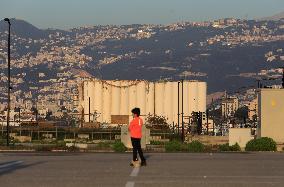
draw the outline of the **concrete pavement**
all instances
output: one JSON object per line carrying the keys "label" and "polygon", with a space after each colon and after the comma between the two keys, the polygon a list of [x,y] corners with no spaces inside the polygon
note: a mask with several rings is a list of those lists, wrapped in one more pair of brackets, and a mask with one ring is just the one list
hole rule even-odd
{"label": "concrete pavement", "polygon": [[133,168],[129,166],[132,154],[128,153],[123,154],[111,153],[0,153],[0,186],[18,186],[25,187],[52,186],[61,187],[66,186],[70,187],[81,186],[125,186],[129,187],[138,186],[164,186],[219,186],[250,186],[254,187],[273,186],[284,187],[284,154],[280,153],[206,153],[202,154],[180,153],[150,153],[146,154],[148,166],[140,168]]}

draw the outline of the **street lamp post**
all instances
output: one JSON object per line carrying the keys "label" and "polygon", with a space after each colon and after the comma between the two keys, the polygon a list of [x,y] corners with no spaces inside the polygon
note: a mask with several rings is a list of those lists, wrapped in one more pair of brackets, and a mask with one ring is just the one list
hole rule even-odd
{"label": "street lamp post", "polygon": [[207,135],[209,135],[209,109],[206,109],[206,121],[207,119],[206,123],[207,122],[206,126],[207,130]]}
{"label": "street lamp post", "polygon": [[7,131],[7,146],[9,146],[9,131],[10,115],[10,88],[11,90],[10,83],[10,31],[11,25],[10,20],[9,18],[5,18],[4,21],[7,22],[9,27],[8,28],[8,101],[7,118],[7,127],[6,125]]}
{"label": "street lamp post", "polygon": [[182,96],[181,95],[182,99],[181,97],[182,102],[181,100],[182,104],[181,102],[182,106],[181,105],[182,108],[182,114],[181,112],[182,118],[181,116],[182,120],[181,123],[182,121],[182,142],[184,142],[184,102],[183,104],[184,100],[184,81],[182,78],[181,82],[181,86],[182,94],[181,92]]}
{"label": "street lamp post", "polygon": [[178,125],[177,128],[178,130],[177,133],[179,137],[180,123],[180,80],[178,83]]}
{"label": "street lamp post", "polygon": [[284,67],[282,67],[282,75],[283,73],[282,82],[282,89],[284,89]]}

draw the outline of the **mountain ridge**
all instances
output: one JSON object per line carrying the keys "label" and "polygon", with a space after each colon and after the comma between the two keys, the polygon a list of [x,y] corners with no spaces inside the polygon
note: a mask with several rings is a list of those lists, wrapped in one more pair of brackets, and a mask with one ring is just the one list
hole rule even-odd
{"label": "mountain ridge", "polygon": [[[262,22],[252,21],[245,21],[239,20],[242,24],[237,24],[226,27],[219,28],[215,28],[209,25],[205,26],[194,26],[190,24],[177,27],[173,27],[178,29],[169,30],[170,26],[154,26],[151,28],[143,28],[143,25],[116,26],[104,27],[106,26],[89,27],[71,30],[71,32],[53,29],[42,30],[23,20],[15,20],[11,19],[12,25],[12,32],[16,32],[16,36],[25,38],[23,42],[13,42],[14,50],[13,55],[20,57],[25,55],[32,56],[36,56],[42,48],[45,54],[50,53],[62,60],[51,61],[39,67],[38,71],[46,72],[46,66],[52,64],[56,64],[52,70],[55,73],[59,71],[58,67],[65,66],[76,68],[89,72],[92,76],[104,79],[122,79],[129,80],[142,79],[153,81],[162,79],[169,80],[179,80],[183,78],[194,80],[206,81],[208,84],[208,91],[211,92],[227,90],[237,90],[239,87],[257,85],[256,80],[260,71],[279,67],[283,66],[284,60],[284,45],[281,40],[277,41],[270,40],[267,44],[267,40],[259,41],[239,41],[239,37],[248,37],[249,39],[254,37],[252,30],[256,27],[262,28],[261,25],[266,25],[263,30],[257,31],[269,36],[268,28],[275,36],[284,35],[284,30],[278,28],[282,23],[277,22],[268,24]],[[64,58],[65,54],[73,56],[85,55],[93,59],[82,65],[75,64],[77,59],[75,60],[74,65],[70,65]],[[155,33],[148,37],[138,39],[134,37],[140,34],[144,29],[146,34]],[[7,31],[7,23],[0,21],[0,32]],[[235,44],[228,43],[226,37],[232,40],[231,32],[235,33],[234,40]],[[44,38],[43,42],[33,43],[29,38],[35,39]],[[29,72],[35,68],[30,66],[24,66]],[[101,37],[99,43],[93,42],[96,38]],[[80,46],[79,50],[73,51],[76,45]],[[2,34],[2,40],[6,40],[6,34]],[[59,49],[59,52],[54,50],[53,44]],[[55,44],[51,41],[60,41]],[[268,58],[273,61],[268,63]],[[49,38],[49,33],[53,33]],[[210,40],[214,41],[210,44]]]}
{"label": "mountain ridge", "polygon": [[278,21],[282,19],[284,19],[284,11],[282,12],[281,12],[272,16],[265,17],[258,20],[265,21]]}

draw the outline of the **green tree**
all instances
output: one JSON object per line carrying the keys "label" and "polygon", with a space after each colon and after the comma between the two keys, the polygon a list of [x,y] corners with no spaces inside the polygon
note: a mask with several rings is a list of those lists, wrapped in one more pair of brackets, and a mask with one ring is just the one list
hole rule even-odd
{"label": "green tree", "polygon": [[209,110],[209,116],[211,116],[215,118],[222,118],[222,109],[221,108],[217,109],[214,108],[213,110]]}
{"label": "green tree", "polygon": [[258,116],[257,115],[253,115],[252,119],[254,119],[251,121],[256,122],[257,122],[257,118]]}
{"label": "green tree", "polygon": [[46,115],[45,119],[48,120],[52,120],[52,111],[49,110]]}
{"label": "green tree", "polygon": [[166,117],[162,116],[155,115],[151,115],[149,114],[146,119],[146,122],[150,128],[161,129],[169,129],[169,125],[168,125]]}
{"label": "green tree", "polygon": [[37,108],[33,106],[31,109],[33,115],[36,115],[38,112]]}
{"label": "green tree", "polygon": [[245,124],[246,120],[247,118],[248,120],[248,111],[249,111],[247,106],[242,106],[244,107],[241,107],[238,109],[237,110],[235,113],[234,117],[238,119],[240,121],[244,121]]}

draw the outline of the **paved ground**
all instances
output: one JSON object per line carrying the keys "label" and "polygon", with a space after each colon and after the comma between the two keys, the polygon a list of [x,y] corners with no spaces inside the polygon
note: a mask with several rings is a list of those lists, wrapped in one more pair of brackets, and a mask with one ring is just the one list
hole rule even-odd
{"label": "paved ground", "polygon": [[124,186],[130,187],[137,186],[151,186],[155,187],[160,186],[184,186],[188,187],[192,186],[196,186],[200,187],[207,186],[213,187],[232,186],[240,187],[245,186],[259,187],[268,186],[284,187],[284,154],[278,153],[251,153],[235,154],[231,153],[223,154],[198,154],[176,153],[152,153],[146,154],[148,159],[148,166],[136,169],[130,168],[129,163],[132,154],[119,154],[111,153],[107,154],[99,153],[6,153],[0,153],[0,186],[7,186],[11,187],[15,186],[26,187],[55,186],[62,187],[66,186],[71,187],[76,186],[113,186],[111,187]]}

